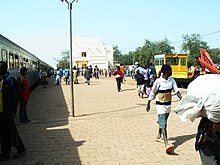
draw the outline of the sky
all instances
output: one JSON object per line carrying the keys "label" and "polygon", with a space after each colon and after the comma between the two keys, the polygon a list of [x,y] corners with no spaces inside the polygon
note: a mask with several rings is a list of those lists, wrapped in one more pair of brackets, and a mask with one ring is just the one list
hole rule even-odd
{"label": "sky", "polygon": [[[220,0],[214,0],[134,0],[81,0],[73,2],[72,17],[72,29],[73,37],[95,37],[107,45],[118,46],[119,50],[124,54],[134,50],[138,47],[143,46],[146,39],[152,41],[161,41],[166,37],[175,48],[176,53],[180,53],[180,47],[182,42],[176,42],[182,40],[182,35],[199,34],[202,36],[202,41],[206,41],[211,48],[220,48],[220,23],[219,19],[220,13]],[[57,61],[62,58],[62,52],[69,50],[69,44],[70,36],[69,23],[70,23],[68,6],[65,1],[55,0],[0,0],[0,33],[4,36],[49,64],[55,68]],[[67,0],[71,2],[72,0]]]}

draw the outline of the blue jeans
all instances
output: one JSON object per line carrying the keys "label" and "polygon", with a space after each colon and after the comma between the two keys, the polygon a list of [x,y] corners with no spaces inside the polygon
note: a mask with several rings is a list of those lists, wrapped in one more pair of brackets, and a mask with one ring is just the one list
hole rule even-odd
{"label": "blue jeans", "polygon": [[167,126],[167,121],[169,114],[167,113],[163,114],[159,114],[158,116],[158,120],[157,123],[159,124],[159,128],[166,128]]}

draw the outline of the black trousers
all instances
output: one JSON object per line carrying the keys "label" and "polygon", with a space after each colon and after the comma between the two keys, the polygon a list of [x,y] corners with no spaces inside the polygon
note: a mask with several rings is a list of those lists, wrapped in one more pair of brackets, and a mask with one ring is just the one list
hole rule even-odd
{"label": "black trousers", "polygon": [[13,146],[17,149],[18,153],[20,151],[24,151],[25,149],[24,145],[19,135],[15,124],[14,119],[7,118],[5,119],[0,119],[0,127],[1,145],[1,154],[4,156],[9,156],[9,155],[11,151],[11,147]]}
{"label": "black trousers", "polygon": [[121,87],[122,79],[116,78],[117,87],[118,93],[121,89]]}
{"label": "black trousers", "polygon": [[27,111],[26,106],[27,108],[27,99],[26,101],[24,100],[20,100],[20,104],[19,115],[20,121],[23,121],[28,120]]}

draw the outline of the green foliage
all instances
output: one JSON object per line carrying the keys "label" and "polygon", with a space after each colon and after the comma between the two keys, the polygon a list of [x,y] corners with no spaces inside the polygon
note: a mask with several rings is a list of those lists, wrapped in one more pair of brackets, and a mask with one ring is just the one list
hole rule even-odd
{"label": "green foliage", "polygon": [[127,54],[121,55],[119,60],[120,62],[120,64],[125,65],[132,65],[133,63],[133,56],[132,52],[130,52]]}
{"label": "green foliage", "polygon": [[137,48],[135,52],[134,53],[134,61],[138,61],[140,65],[146,64],[144,65],[149,65],[149,63],[154,61],[154,55],[160,54],[171,53],[174,51],[174,47],[170,45],[170,43],[166,37],[164,40],[153,42],[146,39],[144,45],[141,47]]}
{"label": "green foliage", "polygon": [[220,64],[220,49],[218,48],[214,48],[209,50],[210,54],[210,56],[211,56],[214,63],[216,64]]}
{"label": "green foliage", "polygon": [[149,65],[150,62],[154,60],[154,55],[159,54],[167,53],[171,53],[174,51],[174,47],[170,45],[170,43],[166,37],[165,39],[160,41],[154,42],[150,41],[146,39],[144,45],[141,47],[137,47],[135,51],[132,52],[132,51],[127,54],[123,55],[122,55],[121,51],[118,50],[118,46],[116,46],[113,48],[114,52],[114,61],[123,65],[135,65],[133,64],[137,61],[139,64],[144,65],[142,64]]}
{"label": "green foliage", "polygon": [[65,68],[70,66],[69,63],[70,59],[70,55],[69,51],[64,51],[66,52],[62,52],[62,56],[61,60],[58,60],[58,62],[57,67],[61,68]]}
{"label": "green foliage", "polygon": [[114,63],[119,63],[120,59],[120,56],[122,56],[122,54],[120,50],[119,51],[118,46],[114,46],[113,49],[113,59]]}
{"label": "green foliage", "polygon": [[203,48],[207,50],[209,49],[209,45],[208,47],[207,42],[201,40],[201,35],[197,34],[193,34],[189,35],[185,34],[187,35],[183,35],[183,37],[182,37],[184,41],[183,42],[181,48],[182,46],[182,51],[186,52],[188,55],[188,65],[191,66],[196,62],[197,62],[197,58],[200,52],[199,51],[200,48]]}

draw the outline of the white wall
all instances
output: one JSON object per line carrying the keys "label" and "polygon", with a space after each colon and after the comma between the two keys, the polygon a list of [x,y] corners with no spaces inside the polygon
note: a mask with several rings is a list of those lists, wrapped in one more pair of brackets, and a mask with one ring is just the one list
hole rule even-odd
{"label": "white wall", "polygon": [[[87,38],[81,37],[79,38],[74,38],[73,43],[73,65],[75,65],[85,63],[88,65],[92,65],[93,67],[96,65],[101,69],[108,69],[108,67],[111,67],[112,69],[113,61],[113,46],[107,46],[103,43],[97,40],[99,39],[95,38]],[[82,57],[82,52],[86,52],[86,57]]]}

